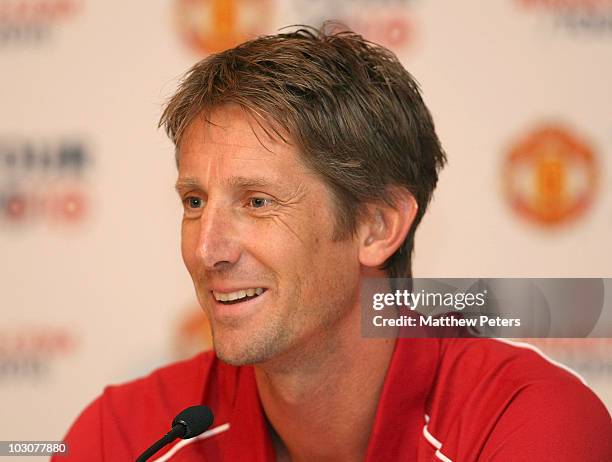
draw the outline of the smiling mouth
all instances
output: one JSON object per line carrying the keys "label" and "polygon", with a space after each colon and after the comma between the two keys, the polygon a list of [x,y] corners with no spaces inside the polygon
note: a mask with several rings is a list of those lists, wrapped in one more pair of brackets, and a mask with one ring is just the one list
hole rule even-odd
{"label": "smiling mouth", "polygon": [[251,288],[249,289],[239,290],[234,292],[226,293],[212,291],[213,296],[217,302],[226,305],[230,305],[239,303],[247,301],[256,298],[265,292],[268,289],[260,288]]}

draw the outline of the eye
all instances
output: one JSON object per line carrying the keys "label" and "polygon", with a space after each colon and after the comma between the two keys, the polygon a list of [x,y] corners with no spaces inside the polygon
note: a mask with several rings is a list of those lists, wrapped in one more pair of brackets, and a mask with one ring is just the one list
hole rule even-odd
{"label": "eye", "polygon": [[187,196],[182,199],[184,218],[198,218],[202,213],[203,209],[205,205],[204,201],[201,197],[195,196]]}
{"label": "eye", "polygon": [[273,202],[269,199],[260,197],[253,197],[249,199],[249,206],[256,209],[271,205],[272,203]]}
{"label": "eye", "polygon": [[190,209],[197,209],[202,207],[202,202],[203,202],[201,198],[194,196],[188,196],[183,200],[184,206]]}

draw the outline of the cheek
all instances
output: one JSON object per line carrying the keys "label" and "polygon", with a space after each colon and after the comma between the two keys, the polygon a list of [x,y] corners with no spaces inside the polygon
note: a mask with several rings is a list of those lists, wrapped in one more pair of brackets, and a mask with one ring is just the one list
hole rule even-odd
{"label": "cheek", "polygon": [[348,288],[347,284],[354,281],[355,275],[359,275],[359,265],[357,248],[352,241],[334,242],[327,240],[322,240],[317,252],[312,252],[316,259],[313,266],[316,267],[315,277],[317,281],[316,283],[329,289],[341,292]]}
{"label": "cheek", "polygon": [[296,235],[301,236],[299,241],[294,240],[287,246],[286,255],[292,255],[288,262],[293,268],[301,279],[315,285],[320,283],[319,279],[327,277],[323,273],[329,272],[330,269],[336,267],[339,250],[338,244],[331,241],[331,231],[325,222],[319,216],[313,215],[309,223],[304,223],[302,227],[296,229]]}

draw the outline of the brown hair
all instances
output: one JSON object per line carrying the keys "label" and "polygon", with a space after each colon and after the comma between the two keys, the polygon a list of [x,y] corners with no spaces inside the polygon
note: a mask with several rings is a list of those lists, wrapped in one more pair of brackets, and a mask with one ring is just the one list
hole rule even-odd
{"label": "brown hair", "polygon": [[414,196],[418,205],[417,215],[404,242],[382,267],[390,277],[411,277],[411,257],[416,229],[422,218],[436,185],[439,171],[446,161],[430,114],[421,97],[418,85],[392,52],[348,31],[332,32],[328,24],[319,29],[301,28],[293,32],[260,37],[203,59],[190,69],[181,82],[177,91],[166,106],[159,122],[178,149],[184,130],[194,118],[216,106],[229,103],[236,104],[251,113],[266,132],[296,146],[306,164],[321,176],[331,190],[336,201],[337,215],[334,238],[343,239],[354,233],[363,202],[379,201],[394,204],[389,186],[404,187]]}

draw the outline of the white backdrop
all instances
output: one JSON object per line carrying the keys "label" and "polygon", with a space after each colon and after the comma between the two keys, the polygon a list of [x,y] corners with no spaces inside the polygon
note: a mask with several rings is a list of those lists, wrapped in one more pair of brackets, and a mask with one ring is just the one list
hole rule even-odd
{"label": "white backdrop", "polygon": [[[193,353],[206,342],[193,290],[179,253],[180,204],[173,190],[175,175],[172,145],[156,127],[163,102],[173,91],[181,74],[204,55],[250,36],[295,23],[320,24],[323,19],[338,18],[373,40],[390,46],[421,84],[449,159],[430,210],[417,234],[416,277],[612,277],[612,112],[612,1],[513,0],[445,2],[438,0],[323,1],[289,0],[144,0],[127,2],[94,0],[4,0],[0,5],[0,382],[0,440],[60,439],[77,413],[109,383],[126,381],[166,362]],[[538,342],[547,352],[579,370],[612,409],[612,343],[606,339]],[[524,163],[509,160],[514,150],[524,156]],[[521,199],[526,203],[520,211],[515,202]],[[548,136],[537,130],[549,126]]]}

